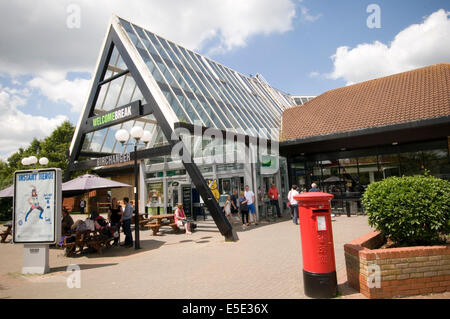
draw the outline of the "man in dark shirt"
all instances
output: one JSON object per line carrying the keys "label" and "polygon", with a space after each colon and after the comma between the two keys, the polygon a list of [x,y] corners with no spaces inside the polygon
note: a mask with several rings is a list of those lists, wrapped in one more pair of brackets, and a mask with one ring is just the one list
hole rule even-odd
{"label": "man in dark shirt", "polygon": [[75,223],[74,222],[67,209],[67,208],[64,207],[63,210],[63,216],[61,224],[62,235],[64,236],[70,234],[71,230],[71,226]]}
{"label": "man in dark shirt", "polygon": [[238,220],[242,219],[241,218],[239,212],[237,201],[238,201],[238,191],[237,189],[233,189],[233,193],[230,198],[231,204],[231,212],[234,217],[237,213],[238,215]]}

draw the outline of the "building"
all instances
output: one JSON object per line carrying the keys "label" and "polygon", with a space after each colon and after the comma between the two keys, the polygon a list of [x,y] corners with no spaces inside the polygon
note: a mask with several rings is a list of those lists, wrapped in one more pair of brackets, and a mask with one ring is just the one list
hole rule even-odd
{"label": "building", "polygon": [[291,97],[294,99],[296,105],[302,105],[311,100],[316,96],[295,95]]}
{"label": "building", "polygon": [[[214,194],[229,194],[235,188],[242,190],[246,184],[255,192],[267,190],[271,183],[276,183],[283,194],[287,194],[288,188],[287,161],[279,156],[278,144],[282,112],[296,103],[290,95],[271,87],[261,75],[247,76],[167,40],[151,32],[113,15],[98,61],[89,96],[78,123],[70,149],[70,160],[67,177],[75,170],[93,168],[100,176],[108,176],[130,184],[133,179],[133,161],[135,157],[139,160],[139,191],[140,213],[146,205],[152,213],[171,212],[177,202],[184,202],[187,215],[203,214],[202,205],[208,210],[223,234],[229,234],[230,226],[227,220],[222,217],[218,203],[213,198]],[[134,126],[140,126],[151,133],[152,139],[148,145],[139,148],[135,154],[131,143],[120,144],[115,138],[115,133],[122,128],[129,129]],[[179,145],[187,157],[176,157],[173,152]],[[256,205],[263,207],[264,198],[257,196]],[[286,196],[280,196],[281,207]]]}
{"label": "building", "polygon": [[427,169],[431,174],[444,179],[450,179],[449,143],[450,129],[450,63],[442,63],[348,86],[325,92],[303,105],[287,109],[283,112],[280,154],[287,157],[290,182],[297,184],[304,189],[309,189],[312,182],[316,182],[321,190],[335,194],[334,206],[338,210],[361,211],[360,197],[369,183],[391,176],[422,174]]}

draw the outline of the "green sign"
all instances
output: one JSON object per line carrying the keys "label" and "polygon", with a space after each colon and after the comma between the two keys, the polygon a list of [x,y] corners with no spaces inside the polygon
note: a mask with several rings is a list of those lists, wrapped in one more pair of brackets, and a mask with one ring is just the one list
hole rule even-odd
{"label": "green sign", "polygon": [[128,117],[132,115],[131,106],[128,106],[123,108],[116,111],[113,111],[97,117],[93,119],[93,126],[96,127],[110,122]]}
{"label": "green sign", "polygon": [[131,103],[106,112],[104,114],[92,117],[88,120],[87,124],[92,126],[87,130],[97,130],[101,128],[106,127],[126,121],[133,118],[138,117],[141,113],[140,102],[139,100]]}

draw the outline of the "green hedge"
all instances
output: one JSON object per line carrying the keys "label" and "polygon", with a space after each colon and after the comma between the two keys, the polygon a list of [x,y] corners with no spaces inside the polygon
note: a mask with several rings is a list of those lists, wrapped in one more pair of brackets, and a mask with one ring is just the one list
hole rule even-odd
{"label": "green hedge", "polygon": [[441,242],[442,236],[450,234],[450,182],[427,175],[392,177],[370,184],[362,197],[362,203],[369,216],[369,225],[380,231],[387,237],[400,246],[423,245],[431,245]]}

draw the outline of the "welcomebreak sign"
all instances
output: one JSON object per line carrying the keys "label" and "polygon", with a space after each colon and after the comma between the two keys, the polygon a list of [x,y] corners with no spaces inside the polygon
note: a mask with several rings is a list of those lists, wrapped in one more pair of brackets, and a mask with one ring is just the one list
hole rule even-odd
{"label": "welcomebreak sign", "polygon": [[92,131],[124,122],[131,119],[141,116],[141,101],[139,100],[125,105],[112,110],[108,110],[106,113],[96,116],[90,117],[87,121],[87,126],[86,131]]}
{"label": "welcomebreak sign", "polygon": [[14,199],[13,222],[13,243],[36,244],[54,244],[59,240],[61,233],[61,217],[62,193],[61,170],[58,168],[42,169],[36,170],[16,171],[14,175]]}

